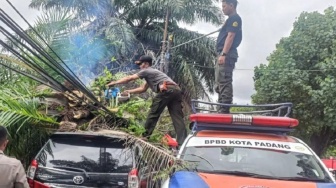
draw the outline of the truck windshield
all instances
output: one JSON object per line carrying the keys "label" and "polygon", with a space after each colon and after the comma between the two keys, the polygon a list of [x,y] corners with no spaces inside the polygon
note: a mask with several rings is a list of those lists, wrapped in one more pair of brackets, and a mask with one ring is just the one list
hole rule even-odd
{"label": "truck windshield", "polygon": [[210,173],[242,175],[249,175],[255,177],[301,181],[332,182],[329,176],[314,155],[310,155],[296,152],[272,150],[266,149],[242,147],[231,147],[225,146],[205,147],[187,147],[181,156],[195,171],[202,171]]}

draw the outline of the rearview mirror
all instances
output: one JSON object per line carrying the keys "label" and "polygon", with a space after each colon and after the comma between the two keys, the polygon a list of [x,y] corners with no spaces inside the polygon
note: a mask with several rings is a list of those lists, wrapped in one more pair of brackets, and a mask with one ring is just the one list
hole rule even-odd
{"label": "rearview mirror", "polygon": [[226,147],[221,147],[221,154],[224,155],[229,155],[233,153],[234,152],[234,148],[233,147],[229,147],[225,146]]}

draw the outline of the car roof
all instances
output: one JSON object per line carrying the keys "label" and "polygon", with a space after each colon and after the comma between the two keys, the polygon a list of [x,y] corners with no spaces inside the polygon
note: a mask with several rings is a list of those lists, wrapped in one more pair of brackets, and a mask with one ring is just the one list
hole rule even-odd
{"label": "car roof", "polygon": [[299,142],[298,140],[290,136],[278,134],[262,133],[245,132],[231,131],[220,131],[206,130],[202,130],[204,131],[200,131],[195,134],[194,137],[205,137],[222,138],[226,138],[245,139],[266,140],[273,141],[287,142],[291,142],[295,143]]}
{"label": "car roof", "polygon": [[99,129],[101,130],[93,131],[85,131],[67,132],[56,132],[50,137],[55,137],[69,135],[69,136],[74,135],[78,135],[97,136],[101,136],[115,138],[125,139],[128,135],[127,133],[119,131],[111,130]]}

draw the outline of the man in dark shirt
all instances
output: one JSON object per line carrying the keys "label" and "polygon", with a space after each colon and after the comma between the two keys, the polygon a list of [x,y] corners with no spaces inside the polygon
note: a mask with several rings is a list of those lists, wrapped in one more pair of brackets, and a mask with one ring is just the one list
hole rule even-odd
{"label": "man in dark shirt", "polygon": [[[226,104],[232,104],[233,97],[232,78],[233,70],[237,61],[238,57],[237,47],[240,45],[242,38],[242,22],[241,18],[237,13],[236,8],[238,3],[237,0],[222,0],[222,9],[224,14],[228,16],[228,17],[218,36],[217,41],[216,49],[217,51],[218,59],[215,71],[216,81],[215,79],[216,85],[215,90],[218,94],[218,102]],[[219,113],[229,113],[229,107],[223,106],[219,108]]]}
{"label": "man in dark shirt", "polygon": [[143,136],[148,138],[152,133],[163,110],[167,106],[172,120],[175,131],[177,135],[177,141],[180,147],[187,136],[187,132],[184,124],[182,106],[182,94],[181,90],[177,84],[169,77],[164,73],[156,69],[152,69],[152,58],[149,56],[141,56],[139,60],[135,64],[139,65],[141,70],[136,74],[128,76],[117,81],[110,82],[107,86],[114,86],[112,85],[127,83],[133,80],[140,79],[146,79],[146,84],[137,88],[130,90],[123,91],[130,94],[135,93],[144,93],[149,87],[153,92],[157,93],[153,100],[145,125],[146,132]]}

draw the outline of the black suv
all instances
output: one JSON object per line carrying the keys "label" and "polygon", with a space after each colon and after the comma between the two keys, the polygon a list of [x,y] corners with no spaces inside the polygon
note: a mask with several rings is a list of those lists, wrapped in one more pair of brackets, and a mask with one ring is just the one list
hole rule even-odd
{"label": "black suv", "polygon": [[[121,135],[114,136],[109,136],[93,132],[59,132],[52,135],[48,141],[32,161],[27,173],[27,177],[31,188],[46,188],[50,187],[71,188],[75,187],[78,188],[137,188],[146,186],[146,180],[139,175],[144,170],[136,168],[135,159],[138,159],[141,154],[142,149],[137,146],[131,146],[125,147],[125,136]],[[144,160],[142,167],[146,169]]]}

